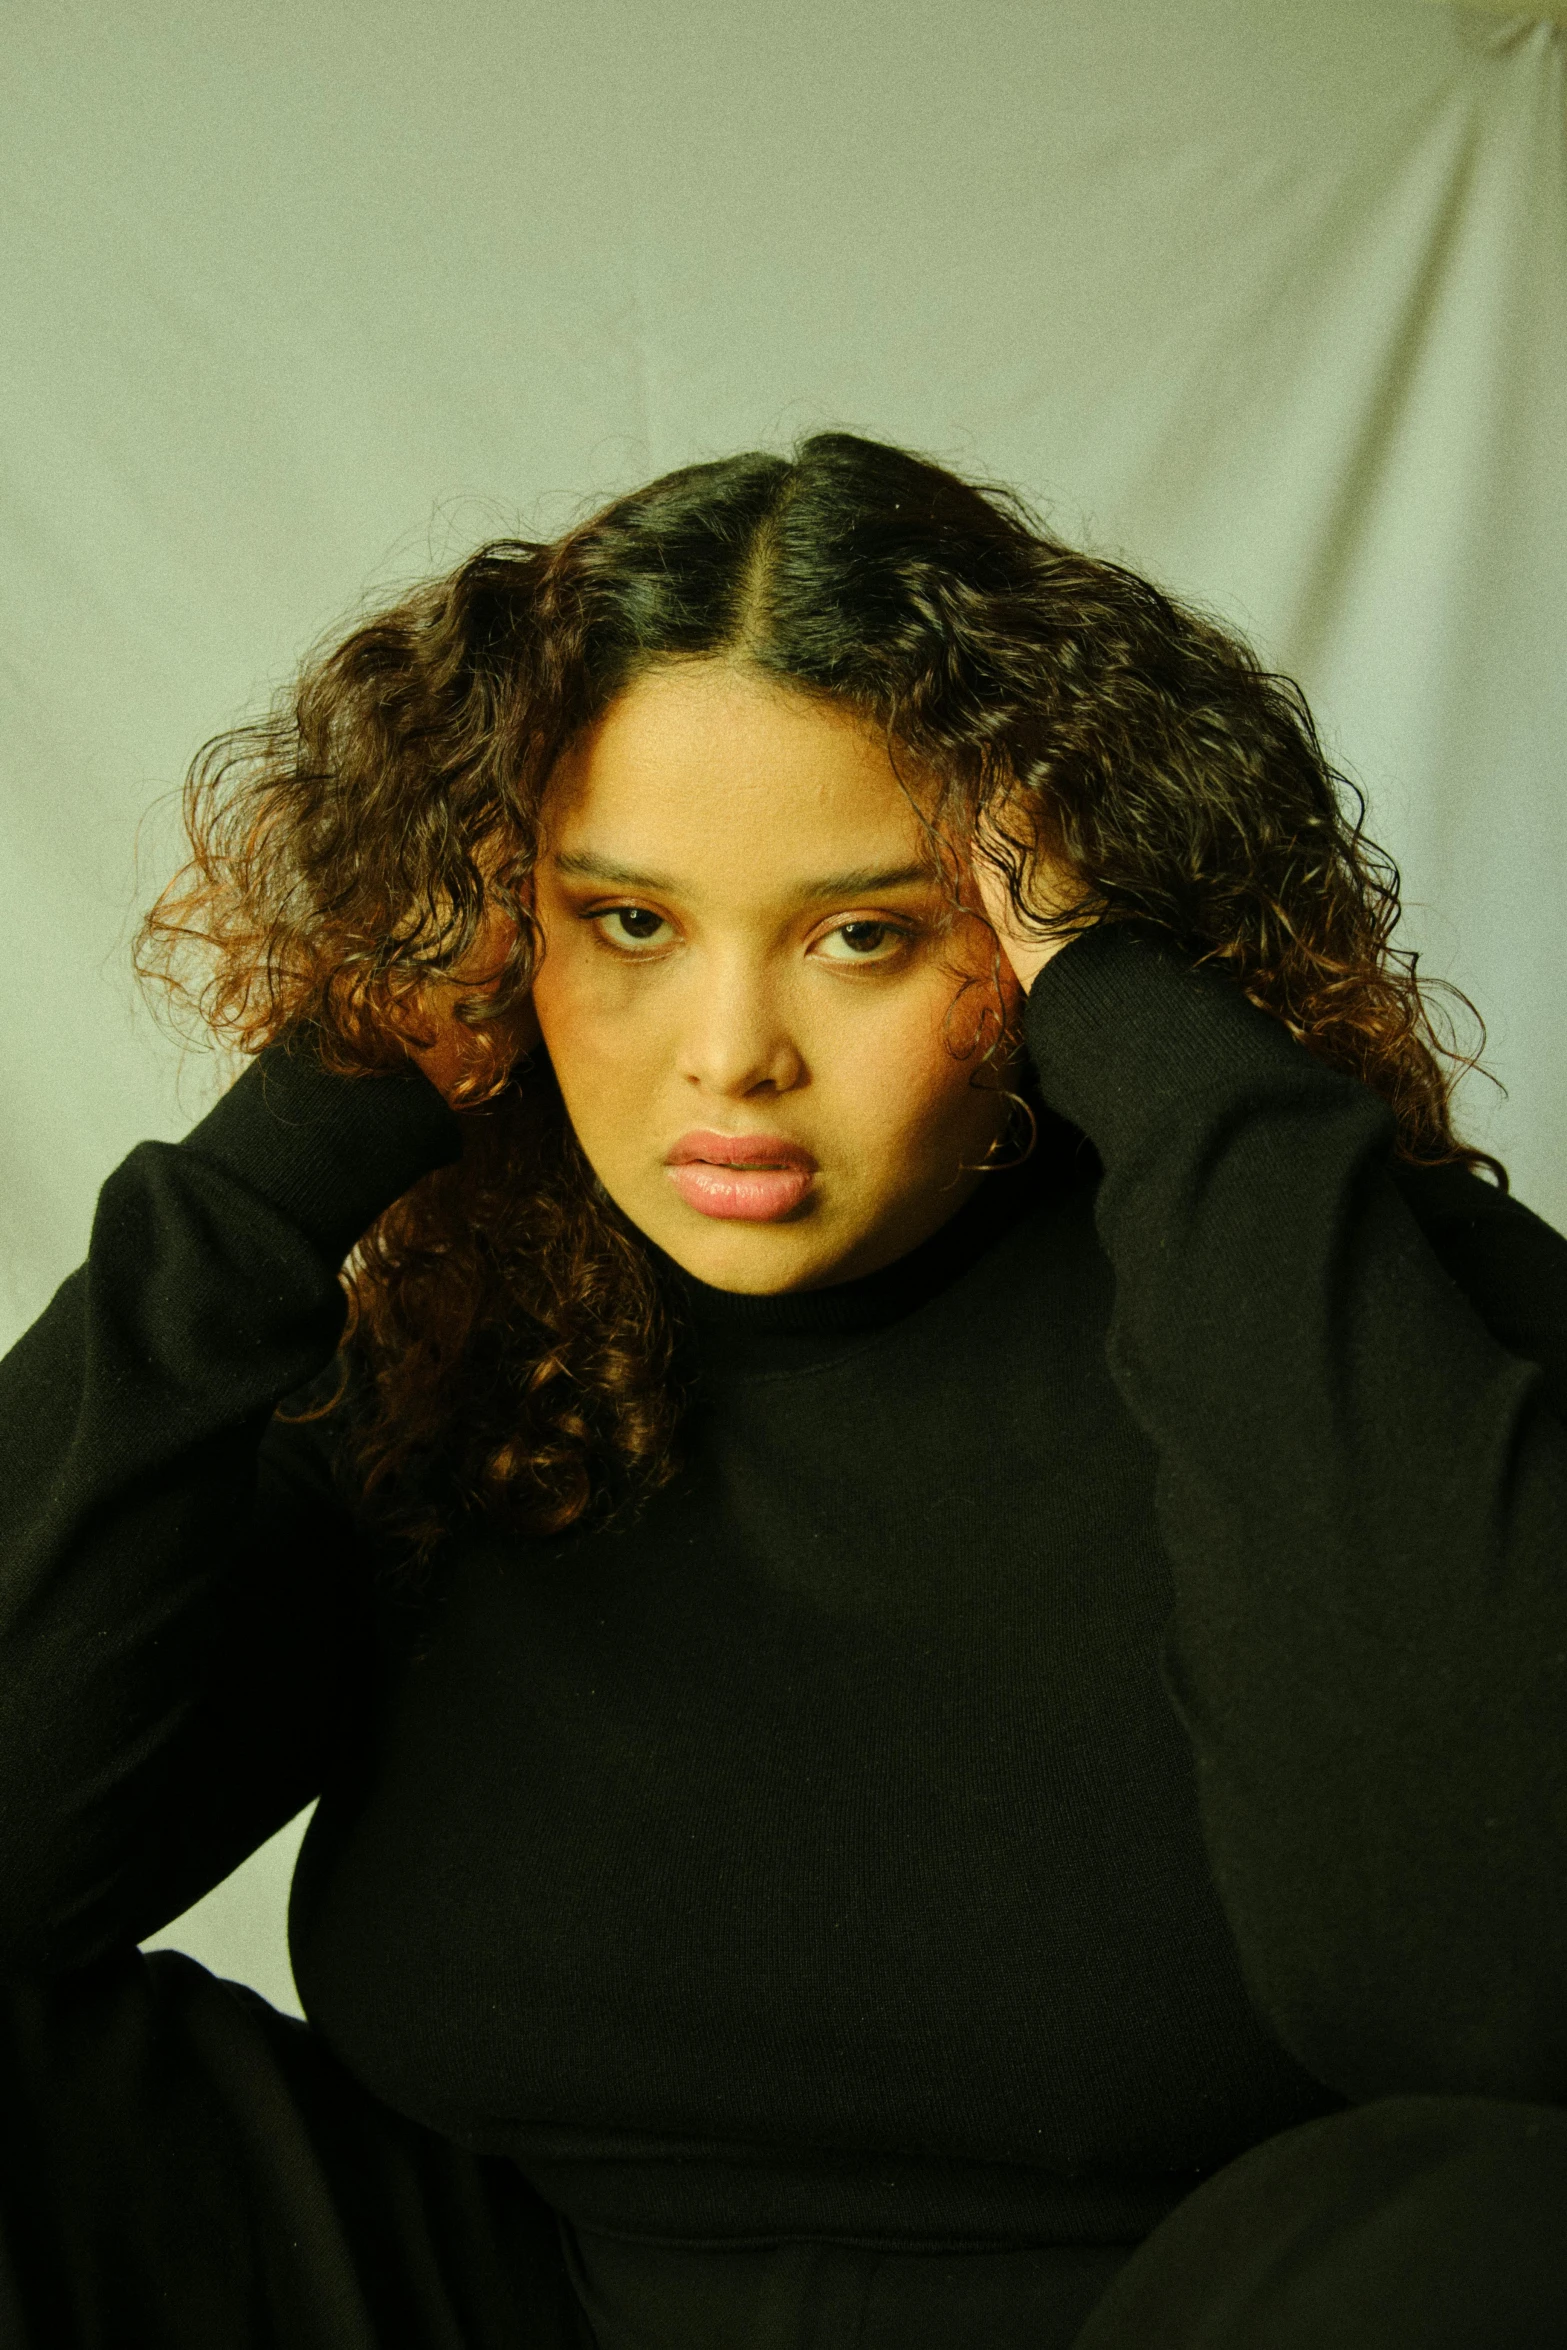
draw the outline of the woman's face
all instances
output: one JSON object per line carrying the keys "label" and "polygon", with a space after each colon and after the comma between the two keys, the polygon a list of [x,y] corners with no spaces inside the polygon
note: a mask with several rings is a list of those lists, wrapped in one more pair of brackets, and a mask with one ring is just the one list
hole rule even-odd
{"label": "woman's face", "polygon": [[[533,989],[540,1029],[579,1142],[603,1186],[630,1220],[683,1268],[714,1287],[755,1294],[812,1288],[866,1274],[904,1254],[944,1224],[983,1179],[974,1170],[1006,1122],[999,1091],[969,1082],[996,1025],[991,933],[980,915],[952,915],[916,817],[880,743],[844,712],[791,692],[738,665],[712,659],[661,668],[630,686],[558,764],[547,790],[534,906],[545,946]],[[967,976],[978,975],[950,1022],[951,1051],[942,1026]],[[715,1164],[728,1146],[752,1171]],[[1010,1009],[1017,986],[1002,962]]]}

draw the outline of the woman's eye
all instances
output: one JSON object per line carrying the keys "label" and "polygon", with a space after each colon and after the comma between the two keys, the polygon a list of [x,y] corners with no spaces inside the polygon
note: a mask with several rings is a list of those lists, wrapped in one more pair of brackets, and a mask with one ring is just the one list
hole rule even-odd
{"label": "woman's eye", "polygon": [[651,943],[654,934],[664,924],[664,919],[649,910],[630,906],[602,910],[588,918],[597,925],[604,926],[612,923],[623,926],[618,936],[606,929],[604,934],[611,945],[624,949],[628,946],[642,946]]}
{"label": "woman's eye", "polygon": [[908,942],[911,934],[901,926],[887,922],[865,920],[841,925],[821,941],[824,949],[831,939],[844,940],[848,950],[847,954],[827,954],[827,960],[882,961],[901,950]]}
{"label": "woman's eye", "polygon": [[[904,926],[886,921],[861,920],[840,925],[819,942],[818,952],[824,952],[827,960],[867,963],[888,961],[907,945],[912,934]],[[666,919],[645,908],[628,905],[595,911],[585,918],[598,927],[608,946],[623,954],[660,944],[657,934],[668,926]],[[842,941],[842,951],[828,951],[832,941]]]}

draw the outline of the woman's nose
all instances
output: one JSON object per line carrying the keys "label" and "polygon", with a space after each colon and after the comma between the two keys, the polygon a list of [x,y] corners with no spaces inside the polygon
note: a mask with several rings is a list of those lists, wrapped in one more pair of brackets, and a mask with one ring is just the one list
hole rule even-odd
{"label": "woman's nose", "polygon": [[684,1013],[678,1048],[679,1073],[717,1094],[741,1096],[764,1086],[779,1092],[799,1083],[805,1063],[779,990],[766,973],[731,965],[696,975]]}

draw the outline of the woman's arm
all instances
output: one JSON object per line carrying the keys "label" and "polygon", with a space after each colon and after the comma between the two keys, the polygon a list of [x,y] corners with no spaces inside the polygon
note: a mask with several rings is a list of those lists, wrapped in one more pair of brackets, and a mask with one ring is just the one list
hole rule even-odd
{"label": "woman's arm", "polygon": [[354,1644],[352,1531],[311,1435],[272,1422],[273,1409],[331,1362],[346,1311],[337,1269],[374,1217],[423,1173],[458,1156],[461,1128],[438,1092],[417,1071],[344,1080],[324,1073],[302,1034],[268,1048],[181,1144],[141,1143],[102,1186],[87,1260],[0,1364],[0,1969],[58,1971],[146,1937],[190,1905],[314,1796],[346,1706]]}
{"label": "woman's arm", "polygon": [[1108,1361],[1121,1395],[1158,1450],[1157,1507],[1177,1591],[1164,1657],[1165,1683],[1191,1743],[1210,1861],[1254,1999],[1283,2043],[1322,2080],[1353,2098],[1406,2090],[1567,2097],[1567,1238],[1464,1169],[1412,1170],[1392,1159],[1393,1113],[1357,1079],[1325,1067],[1217,971],[1195,969],[1154,929],[1116,922],[1077,939],[1033,978],[1025,1018],[1046,1099],[1089,1135],[1104,1165],[1095,1218],[1116,1279]]}

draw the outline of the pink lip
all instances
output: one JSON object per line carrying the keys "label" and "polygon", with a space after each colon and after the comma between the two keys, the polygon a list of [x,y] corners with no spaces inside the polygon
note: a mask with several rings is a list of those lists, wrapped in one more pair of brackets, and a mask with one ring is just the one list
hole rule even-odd
{"label": "pink lip", "polygon": [[730,1220],[774,1221],[795,1209],[808,1193],[817,1164],[807,1151],[781,1137],[762,1135],[723,1135],[709,1131],[692,1131],[681,1137],[666,1156],[672,1184],[684,1203],[708,1217]]}
{"label": "pink lip", "polygon": [[794,1168],[813,1173],[817,1163],[803,1148],[781,1137],[762,1134],[725,1135],[706,1130],[693,1130],[682,1136],[666,1156],[672,1166],[697,1160],[719,1165],[747,1164]]}

